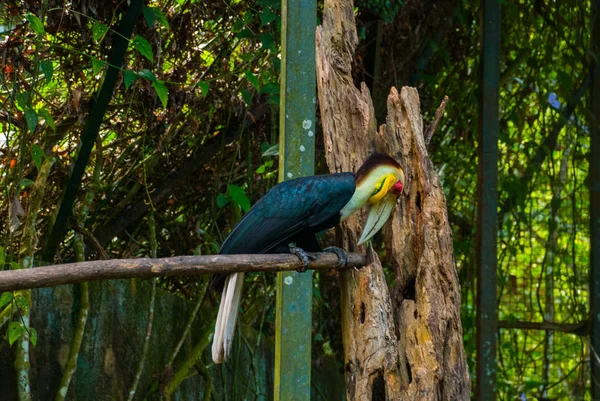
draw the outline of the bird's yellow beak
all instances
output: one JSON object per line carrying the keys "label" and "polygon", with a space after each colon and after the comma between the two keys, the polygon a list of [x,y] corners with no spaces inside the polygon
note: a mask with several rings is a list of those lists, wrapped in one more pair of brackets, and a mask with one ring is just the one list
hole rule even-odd
{"label": "bird's yellow beak", "polygon": [[378,201],[371,204],[366,223],[358,243],[359,246],[372,238],[382,227],[386,223],[395,207],[397,202],[398,197],[394,192],[389,192]]}

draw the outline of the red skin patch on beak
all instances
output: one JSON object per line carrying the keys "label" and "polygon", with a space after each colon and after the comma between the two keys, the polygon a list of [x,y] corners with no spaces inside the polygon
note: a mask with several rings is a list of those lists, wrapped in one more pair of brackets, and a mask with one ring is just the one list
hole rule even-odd
{"label": "red skin patch on beak", "polygon": [[403,185],[401,181],[399,181],[392,187],[391,191],[397,196],[400,196],[403,190]]}

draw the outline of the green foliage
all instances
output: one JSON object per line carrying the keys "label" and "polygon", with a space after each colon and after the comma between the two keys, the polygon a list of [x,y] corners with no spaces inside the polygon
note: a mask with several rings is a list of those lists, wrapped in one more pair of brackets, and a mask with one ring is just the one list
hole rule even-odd
{"label": "green foliage", "polygon": [[152,47],[148,41],[143,37],[137,34],[132,41],[133,47],[141,53],[145,57],[151,62],[154,62],[154,57]]}

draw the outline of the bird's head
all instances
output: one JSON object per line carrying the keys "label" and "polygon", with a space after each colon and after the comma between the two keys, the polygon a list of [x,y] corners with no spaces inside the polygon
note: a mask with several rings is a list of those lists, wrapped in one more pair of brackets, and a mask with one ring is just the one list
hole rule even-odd
{"label": "bird's head", "polygon": [[344,220],[367,203],[370,205],[369,214],[358,245],[362,244],[374,236],[388,220],[402,192],[405,181],[404,173],[398,162],[387,154],[379,153],[374,153],[365,161],[355,174],[356,187],[355,192],[348,204],[341,210],[341,220]]}

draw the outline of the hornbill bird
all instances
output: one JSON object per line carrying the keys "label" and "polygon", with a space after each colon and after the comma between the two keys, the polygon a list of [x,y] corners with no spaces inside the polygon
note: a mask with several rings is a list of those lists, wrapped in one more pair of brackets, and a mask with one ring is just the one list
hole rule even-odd
{"label": "hornbill bird", "polygon": [[[299,178],[282,182],[275,186],[251,208],[234,228],[222,245],[219,254],[296,253],[308,267],[308,256],[303,250],[314,252],[322,251],[314,234],[340,223],[368,203],[371,207],[358,245],[362,244],[374,236],[389,218],[402,191],[405,179],[403,170],[394,158],[382,153],[374,153],[366,160],[356,173],[340,173]],[[213,338],[212,357],[215,363],[220,363],[230,355],[244,278],[244,272],[220,277],[224,285]],[[338,247],[325,248],[336,253],[341,263],[345,265],[345,253]],[[218,277],[212,283],[220,281]]]}

